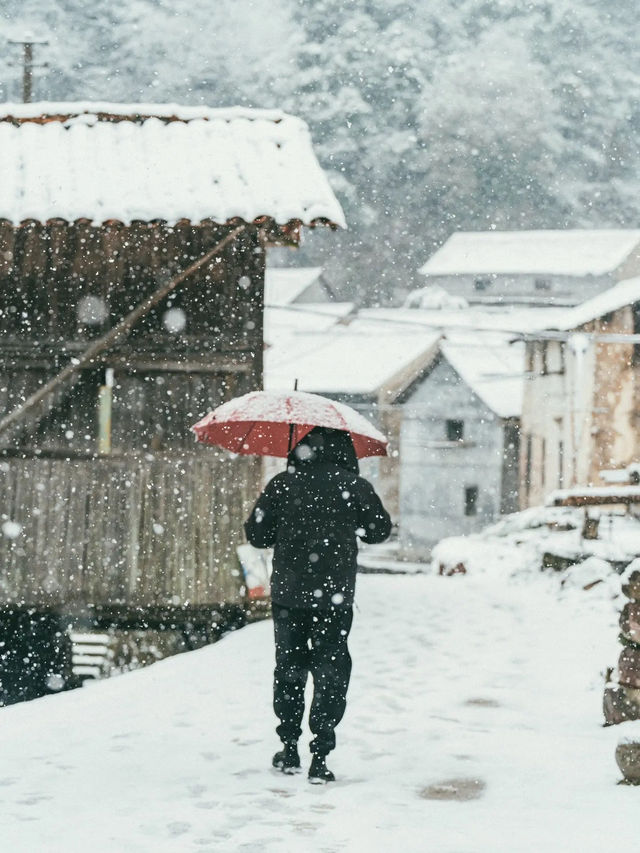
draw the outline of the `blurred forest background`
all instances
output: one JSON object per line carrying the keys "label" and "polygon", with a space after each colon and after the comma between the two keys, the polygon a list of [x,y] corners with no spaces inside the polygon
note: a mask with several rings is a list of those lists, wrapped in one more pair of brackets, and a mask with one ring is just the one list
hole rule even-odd
{"label": "blurred forest background", "polygon": [[609,226],[638,227],[640,219],[640,52],[637,48],[637,3],[601,0],[267,0],[1,0],[0,100],[20,101],[20,49],[5,42],[29,32],[48,39],[50,45],[36,48],[36,60],[49,66],[36,72],[34,97],[39,100],[110,100],[283,108],[304,118],[310,125],[318,154],[344,206],[351,229],[337,236],[317,231],[298,254],[282,253],[282,263],[323,265],[342,296],[366,303],[391,301],[416,284],[416,269],[454,229],[497,229]]}

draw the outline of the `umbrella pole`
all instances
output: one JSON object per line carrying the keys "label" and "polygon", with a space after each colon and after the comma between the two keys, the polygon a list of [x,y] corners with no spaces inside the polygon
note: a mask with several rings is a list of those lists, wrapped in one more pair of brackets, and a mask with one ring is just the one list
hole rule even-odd
{"label": "umbrella pole", "polygon": [[[293,423],[289,423],[289,434],[288,445],[287,458],[291,452],[293,443],[294,425]],[[298,390],[298,379],[296,378],[294,382],[294,391]]]}

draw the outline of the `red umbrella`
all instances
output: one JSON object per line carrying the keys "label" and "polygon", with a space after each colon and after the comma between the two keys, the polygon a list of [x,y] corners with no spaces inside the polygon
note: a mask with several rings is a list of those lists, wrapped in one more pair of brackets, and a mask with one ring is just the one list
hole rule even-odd
{"label": "red umbrella", "polygon": [[351,407],[318,395],[300,391],[279,392],[255,391],[234,399],[218,407],[192,427],[198,440],[203,443],[222,446],[238,454],[250,454],[286,457],[290,449],[316,426],[320,426],[349,432],[358,458],[386,455],[388,442],[382,433]]}

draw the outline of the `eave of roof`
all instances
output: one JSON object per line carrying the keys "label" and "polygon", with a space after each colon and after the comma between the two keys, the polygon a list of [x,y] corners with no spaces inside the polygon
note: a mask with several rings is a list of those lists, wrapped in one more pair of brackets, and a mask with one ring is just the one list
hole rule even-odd
{"label": "eave of roof", "polygon": [[102,223],[164,222],[172,226],[178,222],[232,224],[238,221],[259,224],[272,222],[286,229],[320,225],[346,227],[344,215],[315,156],[307,126],[302,120],[282,112],[239,108],[217,109],[148,104],[81,103],[4,104],[0,118],[0,145],[4,154],[0,163],[0,218],[12,223],[61,221]]}

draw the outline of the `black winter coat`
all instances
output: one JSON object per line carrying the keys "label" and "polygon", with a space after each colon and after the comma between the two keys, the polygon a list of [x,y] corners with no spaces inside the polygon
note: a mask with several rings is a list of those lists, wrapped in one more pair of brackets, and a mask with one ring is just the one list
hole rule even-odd
{"label": "black winter coat", "polygon": [[294,608],[326,608],[332,606],[350,606],[353,602],[357,564],[357,536],[365,543],[380,543],[389,536],[391,525],[389,516],[370,483],[358,475],[357,461],[351,440],[347,433],[316,428],[298,444],[290,457],[287,470],[271,480],[258,500],[245,524],[245,532],[250,543],[259,548],[274,547],[273,573],[271,583],[272,600],[282,606]]}

